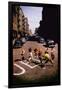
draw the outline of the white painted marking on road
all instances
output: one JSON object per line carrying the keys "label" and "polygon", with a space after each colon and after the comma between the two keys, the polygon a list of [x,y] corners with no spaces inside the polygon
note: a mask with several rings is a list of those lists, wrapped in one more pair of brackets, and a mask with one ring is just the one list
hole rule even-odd
{"label": "white painted marking on road", "polygon": [[25,69],[19,65],[17,64],[15,64],[13,65],[22,70],[22,72],[20,73],[15,73],[12,75],[21,75],[25,73]]}
{"label": "white painted marking on road", "polygon": [[20,63],[25,65],[32,69],[38,66],[39,65],[35,65],[33,66],[29,65],[29,63],[24,63],[23,61],[19,61]]}

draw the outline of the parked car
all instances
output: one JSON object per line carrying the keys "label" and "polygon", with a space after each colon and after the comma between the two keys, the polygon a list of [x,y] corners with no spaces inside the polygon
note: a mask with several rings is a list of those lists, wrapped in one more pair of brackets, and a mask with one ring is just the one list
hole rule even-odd
{"label": "parked car", "polygon": [[24,37],[22,37],[21,40],[23,44],[28,40]]}
{"label": "parked car", "polygon": [[35,36],[28,36],[28,41],[35,41]]}
{"label": "parked car", "polygon": [[41,37],[39,37],[39,42],[41,43],[45,43],[45,39]]}
{"label": "parked car", "polygon": [[28,41],[36,41],[40,43],[44,43],[45,42],[44,38],[41,37],[37,35],[33,35],[28,37]]}
{"label": "parked car", "polygon": [[46,45],[51,48],[55,47],[55,43],[54,40],[47,39],[49,40],[46,41]]}
{"label": "parked car", "polygon": [[22,45],[23,44],[21,40],[17,39],[16,39],[14,43],[13,48],[20,48]]}

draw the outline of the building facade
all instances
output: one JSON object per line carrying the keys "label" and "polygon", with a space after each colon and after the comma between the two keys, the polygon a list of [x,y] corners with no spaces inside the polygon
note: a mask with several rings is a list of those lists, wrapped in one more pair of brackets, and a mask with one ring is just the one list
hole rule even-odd
{"label": "building facade", "polygon": [[20,6],[14,6],[13,9],[13,38],[16,38],[19,33],[21,38],[22,37],[26,35],[24,34],[29,34],[29,26],[27,17],[25,17],[23,12]]}

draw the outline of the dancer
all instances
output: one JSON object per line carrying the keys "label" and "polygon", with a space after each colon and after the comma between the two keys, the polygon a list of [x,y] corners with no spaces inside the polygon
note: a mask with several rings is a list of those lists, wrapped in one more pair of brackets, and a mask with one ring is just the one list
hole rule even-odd
{"label": "dancer", "polygon": [[43,60],[45,60],[45,64],[46,63],[50,62],[53,66],[53,63],[48,52],[46,50],[43,56]]}
{"label": "dancer", "polygon": [[33,57],[32,48],[29,48],[28,51],[29,55],[28,59],[29,63],[32,61]]}
{"label": "dancer", "polygon": [[22,62],[24,59],[25,61],[24,53],[25,55],[25,50],[23,48],[21,55]]}
{"label": "dancer", "polygon": [[51,58],[53,61],[55,57],[54,53],[53,48],[51,48]]}
{"label": "dancer", "polygon": [[34,58],[38,59],[38,51],[36,47],[34,50]]}

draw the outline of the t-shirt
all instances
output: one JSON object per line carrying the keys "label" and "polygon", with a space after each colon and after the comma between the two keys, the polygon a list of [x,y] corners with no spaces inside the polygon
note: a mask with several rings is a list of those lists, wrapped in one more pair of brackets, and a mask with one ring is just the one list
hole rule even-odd
{"label": "t-shirt", "polygon": [[44,59],[50,59],[49,53],[48,55],[47,52],[44,56]]}
{"label": "t-shirt", "polygon": [[33,58],[33,55],[31,51],[29,54],[29,56]]}

